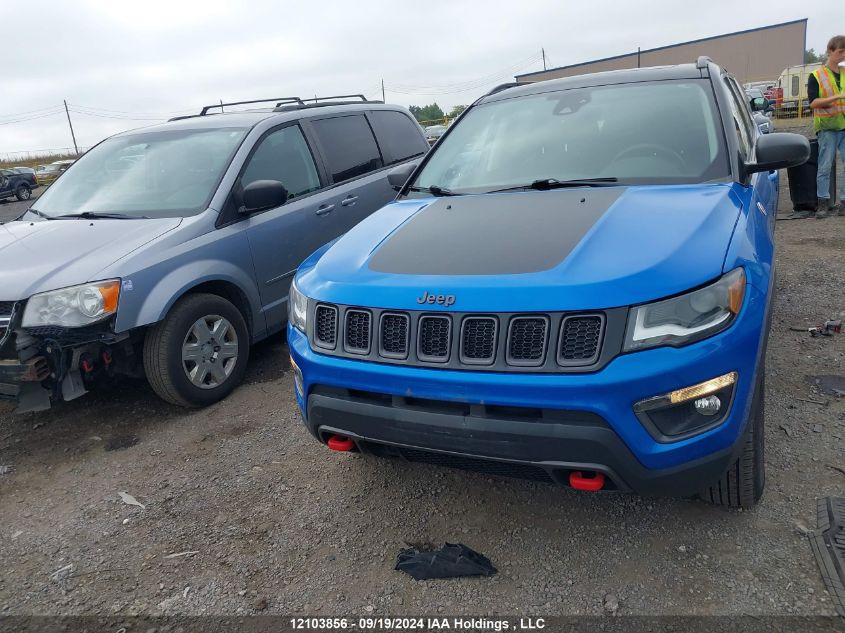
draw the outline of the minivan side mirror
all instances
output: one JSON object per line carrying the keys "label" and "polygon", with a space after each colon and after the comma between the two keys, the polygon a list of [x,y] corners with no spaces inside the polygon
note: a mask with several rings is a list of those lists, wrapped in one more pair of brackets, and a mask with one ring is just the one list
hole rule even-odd
{"label": "minivan side mirror", "polygon": [[413,172],[417,168],[417,163],[408,163],[399,166],[387,173],[387,178],[388,182],[394,190],[399,191],[408,180]]}
{"label": "minivan side mirror", "polygon": [[792,133],[772,133],[759,136],[756,143],[756,163],[750,163],[745,165],[746,174],[792,167],[804,164],[810,158],[810,145],[808,139],[803,135]]}
{"label": "minivan side mirror", "polygon": [[245,187],[243,191],[243,206],[239,209],[239,213],[247,214],[281,206],[287,201],[288,193],[285,187],[281,182],[274,180],[256,180]]}

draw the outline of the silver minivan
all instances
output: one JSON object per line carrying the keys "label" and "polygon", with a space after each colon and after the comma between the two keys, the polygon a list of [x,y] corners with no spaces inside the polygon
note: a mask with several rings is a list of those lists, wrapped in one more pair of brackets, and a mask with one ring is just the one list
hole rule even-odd
{"label": "silver minivan", "polygon": [[277,99],[266,109],[213,114],[211,105],[197,115],[114,136],[91,149],[55,181],[18,220],[0,227],[0,397],[18,401],[18,411],[32,411],[81,396],[98,376],[114,373],[145,374],[158,396],[181,406],[204,406],[225,397],[243,378],[251,344],[283,330],[286,323],[289,286],[298,265],[312,252],[341,235],[395,197],[386,172],[423,155],[429,147],[417,121],[403,108],[346,96],[325,100]]}

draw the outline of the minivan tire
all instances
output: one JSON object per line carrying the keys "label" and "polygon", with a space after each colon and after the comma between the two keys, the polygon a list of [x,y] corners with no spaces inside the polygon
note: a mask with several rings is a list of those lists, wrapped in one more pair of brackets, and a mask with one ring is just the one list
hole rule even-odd
{"label": "minivan tire", "polygon": [[764,369],[761,368],[759,378],[752,405],[752,410],[744,435],[740,454],[717,483],[703,491],[700,495],[704,500],[717,505],[739,508],[749,508],[755,505],[762,496],[765,485],[764,437],[765,433],[765,386]]}
{"label": "minivan tire", "polygon": [[15,194],[18,200],[21,201],[29,200],[31,196],[31,190],[27,185],[21,185],[16,189]]}
{"label": "minivan tire", "polygon": [[[231,302],[215,294],[197,293],[186,295],[175,304],[163,321],[148,329],[144,343],[144,366],[148,382],[159,397],[177,406],[197,408],[210,405],[228,396],[242,380],[245,373],[250,349],[249,331],[242,314]],[[235,353],[234,359],[225,355]],[[198,361],[191,360],[196,354]],[[228,352],[220,348],[229,348]]]}

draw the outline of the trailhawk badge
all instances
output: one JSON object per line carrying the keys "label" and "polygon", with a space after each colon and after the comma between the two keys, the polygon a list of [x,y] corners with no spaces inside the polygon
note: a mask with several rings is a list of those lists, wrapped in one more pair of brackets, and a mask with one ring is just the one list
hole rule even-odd
{"label": "trailhawk badge", "polygon": [[447,306],[451,306],[455,303],[456,299],[455,295],[429,294],[428,291],[424,291],[423,295],[417,298],[416,300],[418,304],[435,304]]}

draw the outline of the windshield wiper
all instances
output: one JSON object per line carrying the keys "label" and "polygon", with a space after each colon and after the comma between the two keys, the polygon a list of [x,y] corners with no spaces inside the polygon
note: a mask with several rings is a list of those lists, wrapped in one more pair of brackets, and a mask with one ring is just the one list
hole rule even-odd
{"label": "windshield wiper", "polygon": [[47,220],[51,220],[54,218],[34,208],[31,207],[25,211],[23,215],[19,216],[22,218],[27,212],[35,213],[34,214]]}
{"label": "windshield wiper", "polygon": [[529,184],[523,185],[519,185],[491,191],[486,193],[494,193],[507,191],[532,189],[539,190],[548,190],[557,188],[578,187],[598,187],[618,182],[618,178],[614,177],[600,177],[598,178],[592,178],[565,180],[561,181],[553,178],[542,179],[536,180]]}
{"label": "windshield wiper", "polygon": [[410,191],[419,192],[425,192],[433,194],[435,196],[452,196],[461,195],[450,190],[436,185],[433,185],[429,187],[419,187],[413,186],[406,188]]}
{"label": "windshield wiper", "polygon": [[139,216],[120,213],[109,213],[87,212],[83,212],[81,213],[55,216],[51,219],[151,219],[147,216]]}

